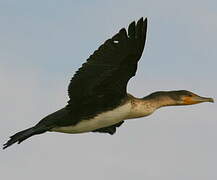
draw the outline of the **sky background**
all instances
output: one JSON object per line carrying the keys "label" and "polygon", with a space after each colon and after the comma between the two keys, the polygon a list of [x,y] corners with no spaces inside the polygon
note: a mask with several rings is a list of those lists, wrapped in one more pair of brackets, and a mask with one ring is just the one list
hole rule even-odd
{"label": "sky background", "polygon": [[[217,98],[217,49],[217,0],[211,0],[133,0],[112,0],[108,1],[96,0],[89,1],[77,0],[39,0],[35,1],[23,0],[0,0],[0,114],[1,119],[0,134],[0,143],[7,141],[9,136],[35,124],[46,115],[65,106],[68,99],[67,88],[69,81],[74,73],[88,57],[102,43],[123,27],[127,27],[129,23],[142,17],[148,17],[148,33],[146,47],[139,65],[137,76],[132,79],[128,86],[128,91],[136,96],[141,97],[158,90],[171,90],[184,89],[192,91],[202,96]],[[20,179],[27,180],[50,179],[54,180],[65,179],[73,179],[80,180],[89,179],[100,180],[121,179],[130,180],[134,179],[161,180],[200,180],[217,178],[217,141],[217,104],[206,103],[193,106],[162,108],[149,117],[128,121],[121,126],[115,135],[87,133],[74,135],[57,133],[48,133],[32,137],[20,145],[15,145],[5,150],[0,150],[0,175],[3,180]]]}

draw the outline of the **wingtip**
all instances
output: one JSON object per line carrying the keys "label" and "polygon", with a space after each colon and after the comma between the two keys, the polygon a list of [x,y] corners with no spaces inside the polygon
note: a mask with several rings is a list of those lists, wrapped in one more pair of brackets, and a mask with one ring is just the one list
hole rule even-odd
{"label": "wingtip", "polygon": [[148,21],[147,17],[143,18],[145,17],[141,17],[136,23],[136,26],[140,26],[141,28],[141,26],[147,28],[147,25]]}
{"label": "wingtip", "polygon": [[137,22],[137,24],[139,24],[143,22],[143,17],[141,17]]}
{"label": "wingtip", "polygon": [[148,18],[146,17],[142,17],[137,21],[139,22],[140,21],[147,22]]}
{"label": "wingtip", "polygon": [[146,25],[148,23],[148,19],[149,18],[145,17],[144,22]]}

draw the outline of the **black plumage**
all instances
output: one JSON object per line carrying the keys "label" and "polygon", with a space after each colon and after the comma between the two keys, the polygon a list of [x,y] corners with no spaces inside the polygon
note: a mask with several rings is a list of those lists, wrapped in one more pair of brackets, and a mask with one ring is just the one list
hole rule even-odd
{"label": "black plumage", "polygon": [[[34,135],[43,133],[52,129],[51,128],[75,125],[82,120],[87,120],[94,117],[99,113],[114,109],[127,100],[127,94],[126,89],[129,79],[135,75],[137,68],[137,64],[142,54],[145,45],[147,26],[147,20],[142,18],[137,23],[133,22],[128,26],[128,31],[123,27],[118,33],[108,40],[95,51],[75,74],[71,80],[68,89],[68,94],[70,99],[65,107],[45,117],[37,124],[33,127],[17,133],[9,138],[11,139],[4,145],[4,149],[17,142],[19,143],[28,138]],[[93,132],[98,132],[114,134],[116,130],[124,121],[119,122],[119,123],[103,128],[93,130]]]}
{"label": "black plumage", "polygon": [[127,83],[136,73],[138,61],[141,57],[144,47],[146,39],[147,25],[147,19],[141,18],[137,23],[132,21],[127,30],[123,28],[118,33],[108,40],[95,51],[75,74],[71,80],[68,88],[69,100],[67,105],[63,108],[43,118],[39,123],[32,127],[17,133],[11,137],[3,147],[4,149],[15,143],[20,143],[30,137],[48,131],[52,131],[68,133],[73,133],[94,132],[114,134],[116,132],[116,128],[121,126],[126,119],[130,119],[144,117],[151,114],[160,107],[171,106],[190,105],[205,102],[214,102],[213,98],[202,97],[189,91],[184,90],[172,91],[161,91],[153,93],[143,98],[137,98],[131,95],[127,94]]}
{"label": "black plumage", "polygon": [[95,51],[82,66],[76,73],[72,79],[69,85],[68,91],[70,99],[67,107],[73,115],[73,122],[68,122],[71,124],[75,124],[81,119],[87,119],[93,117],[99,113],[105,111],[110,110],[120,105],[127,94],[126,89],[129,79],[135,75],[137,68],[137,64],[142,54],[144,47],[146,38],[147,24],[147,19],[143,20],[142,17],[137,23],[133,22],[128,26],[128,32],[123,28],[115,35],[110,39],[109,39]]}

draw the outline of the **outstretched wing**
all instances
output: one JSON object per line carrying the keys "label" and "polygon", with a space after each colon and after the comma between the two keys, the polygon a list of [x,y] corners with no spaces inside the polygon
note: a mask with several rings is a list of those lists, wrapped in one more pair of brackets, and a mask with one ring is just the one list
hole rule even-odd
{"label": "outstretched wing", "polygon": [[120,104],[122,99],[126,96],[126,89],[129,79],[135,75],[137,68],[137,63],[141,56],[144,48],[146,38],[147,24],[147,19],[143,20],[142,17],[137,23],[133,22],[128,26],[128,32],[123,28],[115,35],[110,39],[109,39],[95,51],[75,74],[70,83],[68,89],[70,99],[67,107],[72,111],[75,122],[82,118],[88,118],[93,117],[100,112],[112,109]]}

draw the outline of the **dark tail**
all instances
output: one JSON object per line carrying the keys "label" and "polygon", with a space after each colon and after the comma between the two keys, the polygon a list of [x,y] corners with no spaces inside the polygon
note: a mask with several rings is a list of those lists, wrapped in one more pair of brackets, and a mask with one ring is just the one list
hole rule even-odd
{"label": "dark tail", "polygon": [[[70,125],[71,123],[71,115],[67,109],[65,108],[63,108],[49,115],[44,118],[37,124],[35,126],[17,133],[15,135],[11,136],[9,140],[3,145],[3,149],[5,149],[15,143],[17,143],[19,144],[28,138],[34,135],[40,134],[45,132],[53,128],[53,127],[60,126]],[[65,123],[65,118],[66,120],[67,123]]]}
{"label": "dark tail", "polygon": [[13,144],[17,142],[19,144],[23,141],[30,137],[34,135],[43,133],[47,131],[47,128],[46,130],[41,128],[39,128],[36,126],[33,127],[22,131],[21,131],[17,133],[10,137],[10,139],[3,145],[3,149],[5,149]]}

